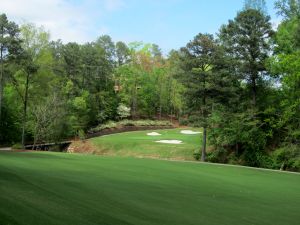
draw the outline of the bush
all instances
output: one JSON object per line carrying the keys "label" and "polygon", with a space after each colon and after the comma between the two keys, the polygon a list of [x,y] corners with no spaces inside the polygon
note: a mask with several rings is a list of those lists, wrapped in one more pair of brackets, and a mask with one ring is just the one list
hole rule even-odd
{"label": "bush", "polygon": [[17,143],[13,145],[12,148],[12,149],[16,150],[23,149],[23,148],[22,144],[18,143]]}
{"label": "bush", "polygon": [[264,168],[269,168],[269,169],[273,167],[273,162],[272,157],[268,156],[270,155],[264,154],[260,154],[262,155],[259,155],[258,159],[259,163],[259,167]]}
{"label": "bush", "polygon": [[273,168],[275,169],[288,170],[295,171],[299,171],[300,173],[300,147],[297,145],[292,145],[288,146],[285,146],[274,151],[272,155],[271,154],[273,161]]}
{"label": "bush", "polygon": [[108,121],[106,124],[98,125],[97,127],[90,129],[91,134],[92,133],[99,132],[105,129],[111,129],[119,127],[130,126],[172,126],[172,124],[170,121],[158,120],[121,120],[123,121],[116,122],[112,121]]}
{"label": "bush", "polygon": [[81,141],[85,140],[86,138],[85,133],[81,128],[78,132],[78,136]]}
{"label": "bush", "polygon": [[231,164],[236,165],[240,164],[239,158],[237,156],[233,151],[232,153],[228,155],[227,160],[228,160],[228,164]]}
{"label": "bush", "polygon": [[293,171],[295,171],[300,172],[300,158],[296,159],[295,159],[291,165],[290,169]]}
{"label": "bush", "polygon": [[264,152],[265,151],[252,149],[248,149],[242,154],[241,158],[244,162],[244,165],[254,167],[268,168],[272,168],[273,162],[272,157],[271,157]]}
{"label": "bush", "polygon": [[124,121],[120,121],[119,124],[122,126],[135,126],[135,125],[134,121],[130,120],[122,120]]}
{"label": "bush", "polygon": [[195,150],[193,154],[195,160],[199,161],[201,157],[201,152],[199,150]]}
{"label": "bush", "polygon": [[129,117],[130,115],[130,108],[123,104],[119,104],[118,108],[117,109],[117,113],[119,117],[119,118],[123,119]]}
{"label": "bush", "polygon": [[222,148],[219,148],[207,153],[207,160],[208,162],[219,163],[226,163],[227,161],[227,154],[226,150]]}
{"label": "bush", "polygon": [[218,157],[215,151],[211,151],[213,152],[208,152],[206,156],[206,160],[209,162],[215,163],[219,162],[219,161]]}
{"label": "bush", "polygon": [[189,123],[188,119],[186,118],[179,118],[179,124],[183,126],[187,126]]}
{"label": "bush", "polygon": [[112,121],[108,121],[106,124],[102,124],[97,126],[97,127],[90,129],[91,134],[92,133],[101,131],[105,129],[110,129],[115,128],[117,127],[117,123]]}

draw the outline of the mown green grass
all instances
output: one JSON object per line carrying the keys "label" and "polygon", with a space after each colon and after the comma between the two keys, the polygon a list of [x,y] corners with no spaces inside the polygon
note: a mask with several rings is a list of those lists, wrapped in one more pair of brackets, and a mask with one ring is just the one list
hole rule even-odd
{"label": "mown green grass", "polygon": [[105,157],[89,155],[58,153],[20,153],[0,152],[0,225],[12,224],[17,225],[123,225],[219,225],[288,225],[299,224],[300,218],[300,175],[238,167],[196,163],[164,161],[149,159],[141,159],[126,157]]}
{"label": "mown green grass", "polygon": [[[94,138],[90,140],[92,144],[96,147],[96,153],[101,154],[115,155],[122,156],[131,156],[146,157],[182,159],[189,160],[193,160],[193,153],[201,148],[202,136],[201,134],[191,135],[186,135],[179,132],[183,129],[172,129],[170,130],[160,130],[154,131],[163,135],[159,136],[147,136],[147,132],[148,133],[153,131],[143,131],[129,132],[105,136]],[[156,143],[157,140],[180,140],[184,142],[179,145],[170,144]],[[191,129],[194,131],[200,131],[200,129]]]}

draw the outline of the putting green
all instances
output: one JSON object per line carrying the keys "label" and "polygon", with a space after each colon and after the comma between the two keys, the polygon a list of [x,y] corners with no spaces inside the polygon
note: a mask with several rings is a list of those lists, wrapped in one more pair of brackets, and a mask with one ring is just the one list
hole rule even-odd
{"label": "putting green", "polygon": [[0,152],[0,225],[7,225],[106,225],[193,225],[231,225],[235,224],[244,225],[287,225],[298,224],[300,220],[300,174],[294,174],[238,167],[196,163],[163,161],[150,159],[141,159],[122,157],[103,157],[91,155],[56,153],[24,153]]}
{"label": "putting green", "polygon": [[[129,132],[105,136],[94,138],[89,140],[95,147],[95,152],[99,154],[115,155],[120,156],[127,156],[146,157],[174,159],[194,160],[193,155],[194,151],[201,149],[202,134],[181,134],[182,129],[173,129],[169,130],[158,130],[154,131],[162,135],[159,136],[150,136],[146,134],[153,131],[145,131]],[[183,142],[180,144],[174,144],[159,143],[155,142],[161,140],[178,140]],[[201,131],[201,129],[192,129],[195,131]]]}

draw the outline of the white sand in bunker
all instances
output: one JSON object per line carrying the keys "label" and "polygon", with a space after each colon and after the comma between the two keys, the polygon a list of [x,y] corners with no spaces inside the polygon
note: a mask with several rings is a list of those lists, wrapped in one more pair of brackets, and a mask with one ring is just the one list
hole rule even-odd
{"label": "white sand in bunker", "polygon": [[197,132],[190,130],[183,130],[179,133],[184,134],[192,135],[197,134],[203,133],[201,132]]}
{"label": "white sand in bunker", "polygon": [[157,143],[172,144],[182,144],[182,141],[178,140],[160,140],[155,142],[157,142]]}
{"label": "white sand in bunker", "polygon": [[147,133],[148,136],[160,136],[162,134],[155,132],[150,132],[152,133]]}

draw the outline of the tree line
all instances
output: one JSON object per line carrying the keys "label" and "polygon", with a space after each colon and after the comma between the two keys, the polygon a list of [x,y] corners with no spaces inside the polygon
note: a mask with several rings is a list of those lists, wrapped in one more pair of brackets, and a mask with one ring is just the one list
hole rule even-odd
{"label": "tree line", "polygon": [[244,164],[250,166],[299,170],[300,166],[300,149],[299,145],[300,137],[300,86],[299,73],[300,1],[294,0],[282,0],[276,2],[275,7],[283,18],[276,31],[274,30],[267,14],[264,1],[247,0],[243,10],[239,12],[233,20],[229,20],[227,24],[222,25],[216,37],[209,34],[199,34],[183,48],[178,51],[182,73],[179,78],[186,84],[186,102],[190,111],[189,118],[204,129],[202,153],[198,152],[204,162],[206,158],[206,139],[214,149],[207,154],[208,161]]}
{"label": "tree line", "polygon": [[56,41],[50,41],[50,34],[41,27],[37,27],[33,24],[24,24],[20,26],[8,20],[5,14],[2,14],[0,19],[1,35],[1,83],[0,87],[1,93],[0,102],[1,134],[0,138],[1,144],[36,142],[56,141],[75,136],[81,131],[85,132],[92,127],[96,126],[109,120],[117,120],[123,117],[129,109],[131,118],[161,118],[167,115],[178,115],[183,103],[181,94],[183,87],[174,77],[169,59],[164,58],[158,46],[154,44],[145,44],[141,42],[135,42],[128,45],[122,42],[114,43],[108,35],[101,36],[96,41],[84,44],[72,43],[63,44],[60,40]]}
{"label": "tree line", "polygon": [[299,169],[300,112],[300,0],[278,0],[275,4],[278,14],[283,18],[277,29],[273,28],[263,0],[246,0],[243,9],[237,13],[236,17],[221,26],[217,35],[199,33],[187,45],[164,56],[156,44],[114,42],[108,35],[101,36],[94,41],[86,44],[70,43],[64,44],[60,41],[50,41],[50,34],[43,29],[32,24],[24,24],[20,26],[8,20],[5,14],[0,15],[0,122],[0,142],[4,144],[32,142],[56,141],[75,136],[109,120],[118,120],[124,118],[124,112],[128,111],[132,119],[143,118],[160,119],[170,117],[178,119],[181,124],[188,124],[203,127],[203,146],[195,152],[195,157],[214,162],[227,162],[268,168]]}

